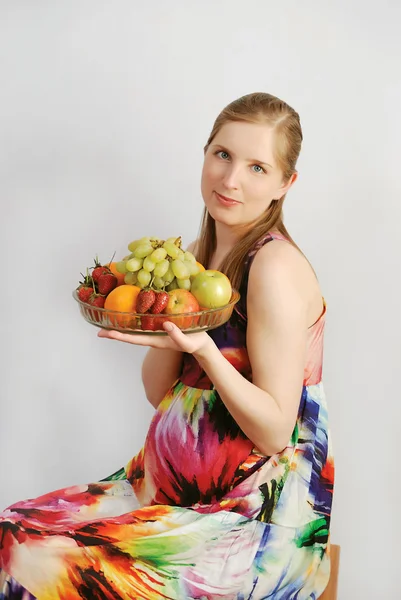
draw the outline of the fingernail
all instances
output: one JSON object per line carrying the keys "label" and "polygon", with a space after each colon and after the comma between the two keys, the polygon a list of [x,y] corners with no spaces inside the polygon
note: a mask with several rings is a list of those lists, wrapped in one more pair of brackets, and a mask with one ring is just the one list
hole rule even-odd
{"label": "fingernail", "polygon": [[164,326],[165,326],[165,330],[170,331],[174,330],[173,329],[173,325],[169,322],[166,322]]}

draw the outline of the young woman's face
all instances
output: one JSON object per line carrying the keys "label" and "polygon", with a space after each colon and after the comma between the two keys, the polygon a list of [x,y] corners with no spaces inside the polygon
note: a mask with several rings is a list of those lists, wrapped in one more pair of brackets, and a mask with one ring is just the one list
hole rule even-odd
{"label": "young woman's face", "polygon": [[258,219],[268,208],[272,200],[282,198],[295,179],[295,174],[286,185],[283,181],[283,175],[274,158],[274,133],[268,125],[239,122],[228,122],[222,127],[205,153],[201,184],[202,195],[207,209],[214,220],[230,226],[244,225]]}

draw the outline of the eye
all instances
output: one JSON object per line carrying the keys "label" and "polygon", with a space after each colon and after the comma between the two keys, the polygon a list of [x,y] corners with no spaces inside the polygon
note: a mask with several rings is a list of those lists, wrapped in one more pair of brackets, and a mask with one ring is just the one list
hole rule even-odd
{"label": "eye", "polygon": [[255,173],[266,173],[265,169],[264,169],[259,165],[256,164],[252,166],[252,170],[253,169]]}
{"label": "eye", "polygon": [[224,160],[227,160],[229,158],[229,154],[225,151],[217,151],[215,154]]}

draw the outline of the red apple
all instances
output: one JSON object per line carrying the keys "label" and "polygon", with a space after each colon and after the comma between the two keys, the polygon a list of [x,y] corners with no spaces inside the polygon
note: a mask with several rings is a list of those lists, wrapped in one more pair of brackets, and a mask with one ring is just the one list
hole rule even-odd
{"label": "red apple", "polygon": [[[190,291],[183,289],[176,289],[169,292],[169,299],[166,307],[164,313],[172,316],[165,320],[171,321],[181,329],[186,329],[197,324],[200,316],[191,316],[191,313],[198,312],[200,309],[198,301]],[[184,315],[180,315],[183,313],[190,313]],[[179,315],[181,316],[174,317],[174,315]]]}
{"label": "red apple", "polygon": [[192,281],[191,292],[195,297],[201,307],[210,309],[215,308],[219,308],[227,305],[231,298],[232,294],[232,287],[230,281],[226,275],[219,271],[215,270],[206,270],[197,274]]}

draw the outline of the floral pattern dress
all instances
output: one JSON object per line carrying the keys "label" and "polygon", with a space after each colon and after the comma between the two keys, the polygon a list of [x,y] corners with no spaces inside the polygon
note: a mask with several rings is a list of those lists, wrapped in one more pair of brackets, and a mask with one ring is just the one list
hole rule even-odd
{"label": "floral pattern dress", "polygon": [[[273,456],[263,455],[243,433],[231,416],[207,376],[193,357],[185,353],[181,376],[170,389],[154,414],[143,448],[126,466],[100,482],[70,487],[16,503],[0,514],[0,599],[41,600],[112,599],[165,600],[203,599],[248,600],[316,600],[325,588],[329,575],[329,533],[334,473],[326,401],[322,381],[323,338],[326,313],[325,304],[322,315],[308,331],[308,349],[297,421],[291,438],[283,451]],[[229,322],[209,333],[223,354],[245,378],[253,380],[246,348],[246,294],[249,269],[255,254],[262,245],[282,236],[268,234],[249,253],[240,292],[241,298]]]}

